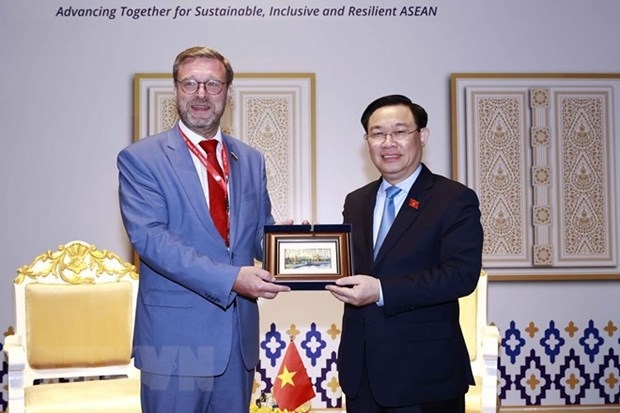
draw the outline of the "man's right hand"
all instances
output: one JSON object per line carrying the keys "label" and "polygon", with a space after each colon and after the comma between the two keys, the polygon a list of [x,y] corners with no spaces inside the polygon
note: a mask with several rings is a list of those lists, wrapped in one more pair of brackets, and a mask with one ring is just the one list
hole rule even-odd
{"label": "man's right hand", "polygon": [[272,299],[276,297],[278,293],[291,291],[288,286],[280,285],[273,283],[277,279],[270,272],[254,266],[246,266],[241,267],[233,286],[234,291],[243,296],[253,298],[261,298]]}

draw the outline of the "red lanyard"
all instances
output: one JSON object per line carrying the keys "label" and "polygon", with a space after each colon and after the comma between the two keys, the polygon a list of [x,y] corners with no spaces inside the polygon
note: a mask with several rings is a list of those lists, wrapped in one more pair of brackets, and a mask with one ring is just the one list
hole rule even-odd
{"label": "red lanyard", "polygon": [[207,171],[221,187],[225,193],[226,199],[228,196],[228,190],[227,185],[229,177],[229,161],[227,153],[224,147],[224,142],[222,141],[222,145],[221,154],[223,166],[224,180],[220,179],[220,175],[210,163],[208,163],[207,159],[203,152],[199,150],[195,144],[185,135],[179,124],[179,130],[186,144],[190,150],[200,161],[205,167]]}

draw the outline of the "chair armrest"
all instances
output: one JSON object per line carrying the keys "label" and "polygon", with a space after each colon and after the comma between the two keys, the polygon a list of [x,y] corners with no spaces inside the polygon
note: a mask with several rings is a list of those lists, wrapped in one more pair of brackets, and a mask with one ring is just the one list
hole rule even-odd
{"label": "chair armrest", "polygon": [[5,338],[3,349],[7,356],[8,362],[8,371],[23,371],[25,367],[26,359],[25,349],[23,347],[21,343],[21,336],[17,335],[10,335]]}
{"label": "chair armrest", "polygon": [[490,325],[485,325],[483,331],[483,344],[482,349],[483,353],[483,357],[486,361],[488,360],[493,361],[497,361],[499,354],[500,335],[499,330],[496,326]]}
{"label": "chair armrest", "polygon": [[26,355],[24,347],[22,345],[22,338],[18,335],[8,335],[5,339],[3,350],[7,356],[8,366],[8,387],[9,403],[11,410],[19,413],[24,411],[25,392],[24,391],[24,370],[26,366]]}
{"label": "chair armrest", "polygon": [[497,389],[499,377],[498,365],[499,357],[500,335],[499,330],[496,326],[488,325],[484,327],[483,335],[482,354],[484,362],[484,373],[486,378],[483,383],[482,398],[483,412],[497,412],[499,404]]}

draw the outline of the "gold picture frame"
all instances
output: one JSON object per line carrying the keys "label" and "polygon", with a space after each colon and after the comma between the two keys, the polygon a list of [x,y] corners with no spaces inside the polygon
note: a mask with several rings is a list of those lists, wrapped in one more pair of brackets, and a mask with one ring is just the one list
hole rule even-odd
{"label": "gold picture frame", "polygon": [[269,271],[276,277],[276,281],[290,286],[294,289],[322,289],[325,284],[333,282],[339,278],[352,275],[352,261],[350,239],[351,226],[346,224],[340,225],[291,225],[287,226],[277,225],[266,226],[264,237],[264,253],[263,268]]}

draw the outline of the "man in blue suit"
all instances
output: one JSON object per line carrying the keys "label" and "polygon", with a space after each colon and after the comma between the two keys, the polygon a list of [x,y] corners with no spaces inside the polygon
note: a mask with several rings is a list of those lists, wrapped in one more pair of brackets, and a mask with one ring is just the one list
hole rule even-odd
{"label": "man in blue suit", "polygon": [[[254,266],[254,259],[262,259],[263,225],[273,224],[270,200],[267,192],[264,157],[256,150],[242,142],[221,132],[220,121],[231,93],[233,70],[228,60],[215,50],[204,47],[193,47],[180,53],[172,66],[177,108],[180,120],[173,128],[160,134],[144,138],[122,150],[118,157],[120,208],[129,239],[140,257],[140,280],[134,332],[134,354],[136,366],[141,370],[141,388],[142,408],[144,413],[248,413],[254,369],[258,361],[258,318],[257,297],[271,299],[288,288],[274,283],[274,275]],[[211,217],[210,210],[220,203],[223,221]],[[203,150],[204,140],[212,141],[215,151],[210,155]],[[223,196],[217,203],[208,193],[219,191]],[[215,190],[208,180],[221,184]],[[209,164],[216,156],[218,165]]]}
{"label": "man in blue suit", "polygon": [[[341,387],[346,395],[347,411],[351,413],[464,413],[464,396],[473,380],[468,354],[459,324],[458,298],[469,294],[475,289],[481,268],[483,238],[478,199],[474,191],[459,183],[433,173],[421,162],[423,149],[428,141],[427,112],[403,95],[391,95],[377,99],[368,106],[361,118],[371,160],[381,174],[381,178],[351,193],[346,197],[343,212],[344,222],[352,225],[353,258],[356,275],[339,279],[334,286],[327,286],[334,296],[345,303],[338,364]],[[383,238],[382,219],[391,209],[393,222]]]}

